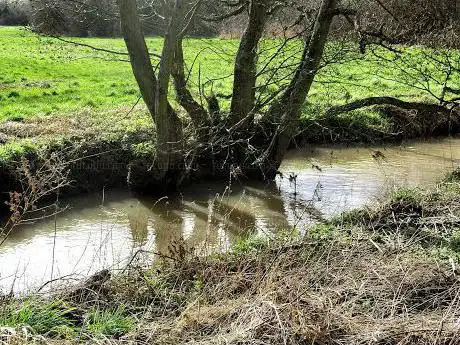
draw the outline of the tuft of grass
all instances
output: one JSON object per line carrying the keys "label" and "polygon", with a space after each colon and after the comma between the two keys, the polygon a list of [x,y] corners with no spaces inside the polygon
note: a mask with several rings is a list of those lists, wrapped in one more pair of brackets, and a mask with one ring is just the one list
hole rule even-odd
{"label": "tuft of grass", "polygon": [[56,299],[49,302],[38,299],[28,299],[22,302],[14,300],[4,304],[0,311],[0,329],[9,329],[19,331],[26,330],[34,336],[41,335],[51,338],[76,339],[76,336],[92,339],[106,337],[118,337],[131,331],[135,328],[136,322],[133,317],[127,315],[125,306],[121,305],[112,308],[104,309],[93,307],[86,312],[85,316],[78,315],[83,312],[75,307],[70,307],[60,299]]}
{"label": "tuft of grass", "polygon": [[460,168],[457,168],[452,172],[448,174],[444,177],[443,181],[447,183],[452,183],[459,182],[460,180]]}
{"label": "tuft of grass", "polygon": [[32,141],[28,140],[23,140],[20,142],[16,141],[10,142],[6,144],[0,145],[0,164],[7,164],[14,160],[19,160],[19,157],[23,156],[27,156],[30,152],[35,152],[37,148]]}
{"label": "tuft of grass", "polygon": [[255,253],[268,246],[270,242],[269,238],[261,236],[254,235],[250,235],[245,238],[239,238],[237,242],[232,246],[232,252],[237,255],[244,254]]}
{"label": "tuft of grass", "polygon": [[84,328],[83,332],[92,337],[118,337],[131,331],[135,328],[136,322],[134,318],[126,314],[126,306],[120,305],[113,309],[102,310],[98,308],[92,308],[86,316],[83,328]]}
{"label": "tuft of grass", "polygon": [[396,202],[410,204],[418,204],[422,201],[421,200],[423,197],[420,192],[421,192],[419,189],[415,188],[402,188],[395,191],[390,195],[390,199],[392,202]]}
{"label": "tuft of grass", "polygon": [[56,336],[63,335],[67,336],[75,333],[75,328],[74,321],[68,318],[74,309],[67,306],[59,299],[49,302],[45,302],[33,299],[28,299],[22,302],[16,301],[12,304],[8,304],[0,309],[0,327],[7,327],[15,329],[26,328],[31,329],[33,334],[38,334],[52,336]]}
{"label": "tuft of grass", "polygon": [[19,93],[15,91],[11,91],[8,95],[7,97],[10,98],[15,98],[20,97],[20,94]]}

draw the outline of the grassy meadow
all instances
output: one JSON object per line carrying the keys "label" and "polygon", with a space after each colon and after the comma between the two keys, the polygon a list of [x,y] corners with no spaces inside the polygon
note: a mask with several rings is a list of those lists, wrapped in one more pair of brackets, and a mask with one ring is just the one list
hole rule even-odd
{"label": "grassy meadow", "polygon": [[[28,118],[39,115],[71,115],[85,107],[94,110],[107,110],[133,105],[140,95],[129,64],[126,56],[101,53],[85,48],[62,42],[52,38],[41,37],[19,28],[0,27],[0,34],[0,101],[0,121]],[[221,73],[230,73],[231,65],[221,61],[218,54],[205,50],[200,56],[199,64],[205,62],[207,73],[203,73],[203,77],[217,77]],[[187,40],[188,61],[192,59],[194,54],[211,44],[219,49],[233,49],[233,43],[215,40]],[[100,48],[126,52],[123,39],[79,39],[75,41],[92,45]],[[161,39],[152,38],[147,41],[153,53],[161,51]]]}
{"label": "grassy meadow", "polygon": [[[103,53],[84,47],[63,42],[53,38],[38,36],[24,29],[15,27],[0,27],[0,121],[25,119],[40,115],[71,115],[85,108],[98,112],[133,106],[140,95],[126,56]],[[340,65],[331,65],[321,71],[313,88],[304,115],[318,115],[318,108],[368,96],[387,95],[410,98],[425,97],[421,91],[395,82],[399,72],[373,59],[370,54],[363,59],[351,46],[349,51],[345,52],[345,61]],[[217,39],[189,39],[185,41],[185,53],[188,66],[194,66],[189,80],[192,91],[198,94],[198,84],[205,84],[205,90],[223,94],[231,93],[233,61],[238,45],[237,40],[225,40]],[[87,38],[71,40],[101,48],[121,52],[126,52],[123,39]],[[285,49],[280,59],[287,66],[294,66],[300,47],[300,43],[293,43]],[[269,56],[281,43],[276,40],[264,40],[261,47],[262,55],[259,62],[262,69]],[[148,45],[152,53],[161,53],[161,38],[148,38]],[[326,58],[334,59],[340,49],[332,44],[329,48]],[[277,89],[278,85],[272,85],[271,89]]]}

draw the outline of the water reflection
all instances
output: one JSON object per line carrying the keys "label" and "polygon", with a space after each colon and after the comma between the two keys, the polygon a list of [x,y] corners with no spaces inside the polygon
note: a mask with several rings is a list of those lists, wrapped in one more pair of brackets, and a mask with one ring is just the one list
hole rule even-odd
{"label": "water reflection", "polygon": [[147,243],[148,239],[148,233],[149,217],[148,213],[138,207],[131,206],[127,211],[127,216],[129,224],[129,229],[131,230],[132,238],[132,242],[134,247],[141,247]]}
{"label": "water reflection", "polygon": [[[0,289],[8,290],[13,286],[15,291],[24,291],[38,286],[52,278],[70,275],[86,275],[106,267],[113,268],[121,267],[140,249],[150,250],[169,256],[180,255],[180,248],[184,247],[202,254],[225,250],[241,237],[250,234],[268,234],[296,226],[302,231],[312,223],[380,198],[395,186],[425,184],[434,182],[457,165],[460,160],[460,139],[445,139],[437,141],[415,143],[403,146],[363,148],[322,147],[294,152],[288,157],[281,168],[284,178],[279,178],[276,183],[245,186],[233,185],[231,192],[220,184],[197,184],[183,191],[182,195],[175,199],[165,198],[161,199],[145,198],[141,200],[132,197],[128,191],[109,191],[102,195],[89,195],[69,201],[71,208],[57,218],[56,223],[51,219],[24,226],[14,232],[0,250]],[[297,179],[288,178],[297,174]]]}

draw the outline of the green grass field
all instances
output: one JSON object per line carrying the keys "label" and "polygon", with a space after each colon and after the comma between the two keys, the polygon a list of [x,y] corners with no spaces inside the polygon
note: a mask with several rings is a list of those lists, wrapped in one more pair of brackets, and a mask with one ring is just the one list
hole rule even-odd
{"label": "green grass field", "polygon": [[[0,120],[24,118],[36,115],[68,114],[86,107],[104,110],[133,105],[139,97],[139,92],[128,62],[124,61],[127,57],[95,52],[94,50],[62,42],[52,38],[41,37],[19,28],[0,27]],[[200,67],[202,80],[230,74],[232,67],[228,60],[235,49],[236,42],[215,40],[190,40],[185,43],[188,61],[193,60],[197,52],[202,51],[196,62],[195,73]],[[123,39],[92,39],[77,40],[102,48],[126,52]],[[147,41],[152,52],[160,52],[162,39],[152,38]],[[229,91],[231,79],[218,83]],[[219,52],[225,50],[230,51],[230,56],[225,56]]]}
{"label": "green grass field", "polygon": [[[140,96],[128,62],[125,56],[95,52],[91,49],[62,42],[56,39],[38,36],[22,28],[0,27],[0,120],[21,119],[37,115],[60,115],[71,114],[84,108],[95,110],[115,109],[133,105]],[[329,66],[320,73],[310,95],[310,109],[323,105],[342,103],[351,99],[374,95],[391,95],[401,97],[424,97],[420,91],[392,81],[399,73],[369,57],[363,59],[355,53],[351,53],[344,64]],[[206,84],[208,92],[212,88],[214,92],[226,94],[231,93],[233,60],[238,44],[237,40],[205,39],[190,39],[185,42],[186,61],[194,67],[190,77],[190,87],[197,94],[199,84]],[[123,39],[109,39],[89,38],[75,40],[102,48],[126,52]],[[293,63],[297,57],[298,44],[294,43],[284,53],[281,59],[286,59],[285,64]],[[162,40],[158,38],[148,38],[148,44],[152,52],[160,52]],[[266,40],[262,45],[262,51],[271,52],[278,43],[274,40]],[[330,45],[328,57],[334,55],[336,47]],[[260,59],[261,67],[267,58],[266,53]],[[276,89],[278,85],[273,85],[270,89]]]}
{"label": "green grass field", "polygon": [[[152,122],[142,102],[133,108],[140,96],[126,55],[114,55],[49,37],[39,36],[21,27],[0,27],[0,143],[8,142],[0,146],[0,161],[7,162],[14,157],[53,141],[79,137],[97,147],[101,141],[121,142],[126,137],[132,138],[136,153],[145,151],[145,138],[152,134]],[[303,112],[302,132],[307,142],[374,142],[392,137],[391,123],[372,109],[364,109],[332,117],[326,116],[324,110],[331,106],[370,96],[394,96],[409,100],[433,98],[426,92],[422,90],[427,81],[422,77],[414,81],[409,76],[421,70],[429,73],[430,88],[437,94],[446,72],[435,63],[428,62],[424,55],[427,50],[419,48],[404,48],[405,58],[390,62],[372,54],[360,55],[355,44],[332,42],[327,47],[324,61],[336,61],[324,67],[318,73]],[[189,86],[198,100],[211,92],[224,95],[231,95],[233,63],[238,46],[238,40],[208,39],[188,39],[184,42],[185,60],[190,71]],[[259,64],[259,69],[266,72],[261,79],[269,78],[275,67],[281,64],[285,67],[272,75],[276,78],[289,76],[297,64],[302,46],[300,42],[290,42],[273,62],[269,59],[282,41],[275,39],[266,39],[261,42]],[[127,53],[122,39],[83,38],[67,38],[73,41],[108,50]],[[148,38],[148,45],[152,53],[161,53],[162,38]],[[457,90],[460,83],[458,73],[452,73],[449,86]],[[281,82],[273,83],[262,94],[262,98],[280,88]],[[450,58],[460,62],[460,53],[451,51]],[[378,51],[386,59],[394,57],[387,51]],[[221,98],[221,105],[224,110],[228,105],[228,100]],[[204,89],[200,96],[199,85]],[[267,61],[272,62],[265,68]]]}

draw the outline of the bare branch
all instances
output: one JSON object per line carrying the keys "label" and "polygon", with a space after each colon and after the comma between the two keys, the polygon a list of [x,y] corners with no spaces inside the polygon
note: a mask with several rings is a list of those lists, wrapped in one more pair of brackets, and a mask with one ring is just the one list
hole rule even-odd
{"label": "bare branch", "polygon": [[437,112],[442,112],[444,113],[449,112],[449,109],[437,104],[416,102],[408,102],[392,97],[370,97],[364,99],[358,100],[344,105],[331,107],[326,114],[330,116],[359,109],[365,107],[377,105],[390,105],[398,107],[403,109],[410,110],[421,110],[426,111],[427,109],[432,110],[434,115]]}
{"label": "bare branch", "polygon": [[244,12],[248,5],[248,2],[246,1],[238,8],[232,11],[222,15],[214,17],[205,17],[201,16],[200,19],[211,22],[220,22],[224,20],[238,15]]}

